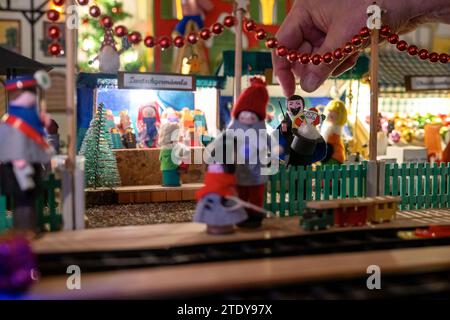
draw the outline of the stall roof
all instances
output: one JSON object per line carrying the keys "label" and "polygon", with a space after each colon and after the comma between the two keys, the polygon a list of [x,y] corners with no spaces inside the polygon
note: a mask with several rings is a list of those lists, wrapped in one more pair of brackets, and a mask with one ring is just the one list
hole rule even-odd
{"label": "stall roof", "polygon": [[[79,73],[77,83],[78,87],[95,88],[117,88],[117,75],[100,73]],[[196,86],[203,88],[211,88],[224,89],[226,82],[226,77],[210,76],[195,76],[196,80]]]}
{"label": "stall roof", "polygon": [[41,63],[9,50],[4,48],[0,47],[0,58],[1,62],[0,69],[0,75],[17,74],[17,75],[28,74],[33,73],[39,70],[43,70],[50,71],[52,67]]}

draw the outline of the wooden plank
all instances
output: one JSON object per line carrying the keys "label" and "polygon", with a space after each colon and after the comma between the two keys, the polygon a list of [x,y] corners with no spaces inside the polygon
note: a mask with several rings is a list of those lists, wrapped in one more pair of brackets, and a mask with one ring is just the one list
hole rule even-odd
{"label": "wooden plank", "polygon": [[183,190],[182,193],[182,200],[185,201],[192,201],[196,200],[196,190]]}
{"label": "wooden plank", "polygon": [[394,165],[393,163],[392,174],[392,195],[394,196],[398,196],[399,194],[399,190],[398,186],[399,182],[399,170],[398,165],[396,162]]}
{"label": "wooden plank", "polygon": [[417,198],[416,197],[415,186],[415,182],[417,175],[417,168],[415,163],[410,163],[408,168],[409,172],[409,177],[408,184],[409,188],[408,190],[409,198],[408,209],[412,210],[416,208],[416,202]]}
{"label": "wooden plank", "polygon": [[137,203],[147,203],[152,202],[152,192],[148,191],[140,191],[134,193],[134,202]]}
{"label": "wooden plank", "polygon": [[205,185],[202,183],[189,183],[185,184],[180,185],[182,186],[176,187],[165,187],[161,185],[154,185],[136,186],[132,186],[118,187],[111,189],[117,193],[121,193],[125,192],[126,193],[130,192],[147,191],[151,192],[154,191],[168,191],[166,190],[174,191],[172,190],[182,191],[197,190],[203,187]]}
{"label": "wooden plank", "polygon": [[331,189],[332,168],[332,167],[325,165],[327,166],[323,166],[323,172],[322,170],[323,178],[323,183],[322,181],[323,187],[323,198],[324,200],[328,200],[330,199]]}
{"label": "wooden plank", "polygon": [[355,175],[356,175],[355,171],[355,167],[352,163],[349,167],[349,177],[350,175],[349,184],[349,198],[354,198],[355,196]]}
{"label": "wooden plank", "polygon": [[172,202],[177,201],[181,201],[182,199],[182,191],[179,191],[176,190],[172,191],[166,191],[167,197],[167,201]]}
{"label": "wooden plank", "polygon": [[123,193],[125,192],[118,194],[118,202],[119,204],[123,204],[134,203],[135,199],[134,198],[134,193],[132,192]]}
{"label": "wooden plank", "polygon": [[306,169],[306,199],[307,201],[312,199],[312,189],[313,175],[313,171],[311,166],[308,166]]}
{"label": "wooden plank", "polygon": [[438,171],[438,167],[436,163],[434,163],[432,167],[432,208],[437,208],[439,207],[438,198]]}
{"label": "wooden plank", "polygon": [[334,165],[332,168],[332,174],[331,178],[332,184],[332,195],[333,199],[335,199],[339,198],[339,189],[341,178],[341,176],[340,165]]}
{"label": "wooden plank", "polygon": [[417,188],[416,192],[417,196],[417,208],[422,208],[422,207],[424,203],[424,191],[423,187],[424,183],[423,179],[424,171],[424,167],[423,163],[418,163],[417,166]]}
{"label": "wooden plank", "polygon": [[298,188],[297,173],[296,167],[290,167],[288,171],[289,179],[289,192],[288,190],[289,201],[288,206],[289,204],[289,216],[293,216],[296,212],[295,213],[296,196],[297,196],[296,192],[296,188]]}
{"label": "wooden plank", "polygon": [[367,170],[364,170],[364,165],[360,164],[357,168],[358,172],[357,177],[357,197],[362,197],[364,196],[365,184],[364,178],[366,177]]}
{"label": "wooden plank", "polygon": [[446,182],[447,190],[446,188],[447,202],[447,207],[450,207],[450,163],[447,163],[446,174]]}
{"label": "wooden plank", "polygon": [[279,206],[279,210],[280,216],[284,217],[286,214],[286,167],[281,165],[280,170],[280,191]]}
{"label": "wooden plank", "polygon": [[446,190],[446,165],[442,162],[439,167],[439,181],[440,183],[438,197],[439,204],[439,208],[445,208],[447,207]]}
{"label": "wooden plank", "polygon": [[340,166],[340,172],[339,174],[341,178],[340,183],[341,181],[340,190],[340,198],[343,199],[347,198],[347,185],[348,173],[347,166],[343,165],[344,166]]}
{"label": "wooden plank", "polygon": [[400,205],[402,210],[406,210],[408,207],[408,196],[407,177],[409,172],[408,171],[407,165],[406,163],[402,163],[400,171],[400,187],[401,203]]}
{"label": "wooden plank", "polygon": [[302,215],[305,207],[305,192],[307,192],[305,187],[308,182],[307,180],[306,182],[306,172],[304,167],[302,166],[301,166],[297,168],[297,174],[298,186],[297,195],[298,203],[297,201],[298,211],[299,215]]}
{"label": "wooden plank", "polygon": [[374,198],[350,198],[346,199],[323,200],[317,201],[311,201],[307,202],[306,207],[313,209],[326,209],[341,208],[357,206],[367,206],[371,204],[375,203]]}
{"label": "wooden plank", "polygon": [[392,193],[392,187],[391,189],[392,183],[391,164],[385,163],[384,162],[385,174],[385,182],[384,195],[391,195]]}
{"label": "wooden plank", "polygon": [[278,189],[277,189],[279,178],[279,172],[276,172],[278,173],[270,177],[271,197],[271,210],[274,214],[275,213],[278,211],[278,205],[277,197]]}
{"label": "wooden plank", "polygon": [[314,199],[316,200],[320,200],[322,197],[322,191],[323,177],[323,173],[320,166],[315,168],[317,169],[314,171],[315,189],[315,194]]}
{"label": "wooden plank", "polygon": [[426,163],[425,166],[425,177],[424,175],[425,183],[425,190],[424,200],[425,198],[424,208],[430,208],[431,206],[431,194],[430,196],[431,189],[431,185],[430,181],[431,177],[431,167],[430,163]]}

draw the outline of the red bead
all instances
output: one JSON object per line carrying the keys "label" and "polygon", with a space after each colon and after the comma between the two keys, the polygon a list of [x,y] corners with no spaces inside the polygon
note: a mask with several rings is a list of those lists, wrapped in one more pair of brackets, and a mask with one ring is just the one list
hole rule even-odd
{"label": "red bead", "polygon": [[130,42],[134,44],[138,44],[142,41],[142,37],[140,33],[136,31],[134,32],[133,32],[129,34],[129,38]]}
{"label": "red bead", "polygon": [[200,37],[204,40],[208,40],[211,36],[211,31],[208,29],[205,28],[200,31]]}
{"label": "red bead", "polygon": [[323,61],[328,64],[330,64],[333,60],[333,54],[330,52],[328,52],[324,54],[323,57]]}
{"label": "red bead", "polygon": [[267,36],[267,32],[263,29],[258,29],[256,32],[255,38],[258,40],[264,40]]}
{"label": "red bead", "polygon": [[113,21],[111,17],[109,16],[103,16],[101,20],[101,24],[103,27],[108,29],[112,27],[113,25]]}
{"label": "red bead", "polygon": [[347,42],[344,47],[343,50],[343,51],[345,54],[349,54],[353,52],[354,48],[352,43],[348,42]]}
{"label": "red bead", "polygon": [[122,25],[115,27],[115,35],[119,37],[123,37],[128,34],[128,30],[127,27],[126,27]]}
{"label": "red bead", "polygon": [[304,53],[305,54],[301,54],[299,59],[302,64],[307,64],[311,62],[311,59],[310,54]]}
{"label": "red bead", "polygon": [[245,31],[250,32],[255,30],[256,28],[256,23],[252,20],[247,20],[244,25],[244,27]]}
{"label": "red bead", "polygon": [[61,35],[61,31],[59,27],[54,25],[53,25],[49,27],[48,32],[48,37],[52,39],[59,39]]}
{"label": "red bead", "polygon": [[289,51],[289,52],[287,56],[287,58],[290,62],[294,62],[298,60],[298,55],[297,51],[293,50]]}
{"label": "red bead", "polygon": [[404,51],[408,49],[408,45],[406,41],[402,40],[398,42],[396,46],[399,51]]}
{"label": "red bead", "polygon": [[62,48],[60,44],[58,43],[53,43],[49,45],[48,50],[49,53],[54,56],[57,56],[61,54]]}
{"label": "red bead", "polygon": [[89,2],[89,0],[77,0],[78,4],[80,4],[82,6],[87,5]]}
{"label": "red bead", "polygon": [[397,44],[399,40],[399,36],[397,34],[393,34],[388,37],[388,42],[392,44]]}
{"label": "red bead", "polygon": [[408,50],[408,54],[412,56],[417,55],[419,51],[417,46],[413,45],[412,45],[410,46],[409,46]]}
{"label": "red bead", "polygon": [[228,16],[226,17],[225,17],[224,21],[224,25],[229,28],[233,27],[235,24],[235,18],[232,16]]}
{"label": "red bead", "polygon": [[284,46],[279,46],[276,51],[277,55],[281,57],[283,57],[287,55],[288,53],[288,49]]}
{"label": "red bead", "polygon": [[198,40],[197,35],[195,32],[190,32],[187,38],[187,39],[190,44],[196,44]]}
{"label": "red bead", "polygon": [[352,44],[356,47],[358,47],[362,45],[362,37],[360,35],[356,35],[354,36],[353,36],[352,40]]}
{"label": "red bead", "polygon": [[364,39],[368,39],[370,36],[370,29],[366,27],[365,27],[360,30],[359,35]]}
{"label": "red bead", "polygon": [[144,40],[144,42],[145,46],[149,48],[153,48],[156,44],[155,38],[151,36],[147,36]]}
{"label": "red bead", "polygon": [[53,9],[47,11],[47,18],[51,21],[55,22],[59,20],[60,16],[60,13],[57,11]]}
{"label": "red bead", "polygon": [[60,6],[64,5],[65,1],[66,0],[53,0],[53,4],[56,6]]}
{"label": "red bead", "polygon": [[429,53],[427,49],[421,49],[418,54],[419,58],[422,60],[427,60],[429,57]]}
{"label": "red bead", "polygon": [[384,37],[389,37],[391,34],[391,30],[389,26],[385,25],[381,27],[380,31],[380,35]]}
{"label": "red bead", "polygon": [[184,46],[185,42],[185,41],[184,37],[180,36],[176,36],[178,37],[175,37],[174,41],[174,45],[175,47],[180,48]]}
{"label": "red bead", "polygon": [[159,41],[159,45],[160,45],[162,49],[166,49],[170,47],[171,46],[171,42],[172,42],[170,38],[166,36],[162,37]]}
{"label": "red bead", "polygon": [[319,65],[323,60],[322,61],[322,56],[318,54],[316,54],[312,56],[311,60],[314,65]]}
{"label": "red bead", "polygon": [[94,5],[89,8],[89,13],[92,17],[97,18],[101,15],[101,11],[99,7],[96,5]]}
{"label": "red bead", "polygon": [[334,59],[339,60],[341,60],[344,56],[343,50],[339,48],[337,50],[336,48],[334,52],[333,53]]}
{"label": "red bead", "polygon": [[444,64],[449,62],[450,57],[449,56],[448,54],[444,53],[443,53],[439,55],[439,61]]}
{"label": "red bead", "polygon": [[433,53],[430,53],[429,58],[430,61],[434,63],[434,62],[438,62],[439,60],[439,54],[435,52],[431,52]]}
{"label": "red bead", "polygon": [[224,31],[224,28],[222,24],[220,23],[216,23],[212,26],[212,30],[214,34],[219,35]]}
{"label": "red bead", "polygon": [[270,49],[276,48],[278,45],[278,40],[275,38],[270,38],[266,40],[266,47]]}

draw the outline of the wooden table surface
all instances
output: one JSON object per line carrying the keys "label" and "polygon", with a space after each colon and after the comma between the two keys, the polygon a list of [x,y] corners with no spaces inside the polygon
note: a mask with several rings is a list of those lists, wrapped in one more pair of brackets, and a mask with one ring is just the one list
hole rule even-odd
{"label": "wooden table surface", "polygon": [[81,290],[68,290],[66,286],[67,277],[63,276],[45,278],[36,284],[24,298],[29,299],[114,299],[183,297],[219,293],[225,290],[250,289],[287,284],[299,284],[310,281],[339,279],[361,277],[367,278],[367,267],[371,265],[378,265],[384,274],[440,270],[450,267],[450,246],[438,247],[406,249],[311,256],[278,258],[200,264],[94,273],[81,275]]}

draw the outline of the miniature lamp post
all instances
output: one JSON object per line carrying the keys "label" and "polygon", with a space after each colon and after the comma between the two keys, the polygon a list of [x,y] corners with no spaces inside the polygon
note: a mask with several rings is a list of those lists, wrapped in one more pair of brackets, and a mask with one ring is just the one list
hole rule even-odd
{"label": "miniature lamp post", "polygon": [[242,57],[243,35],[243,18],[249,4],[249,0],[235,0],[236,12],[236,35],[235,42],[236,40],[235,47],[235,68],[234,91],[234,102],[236,102],[241,92],[242,63]]}

